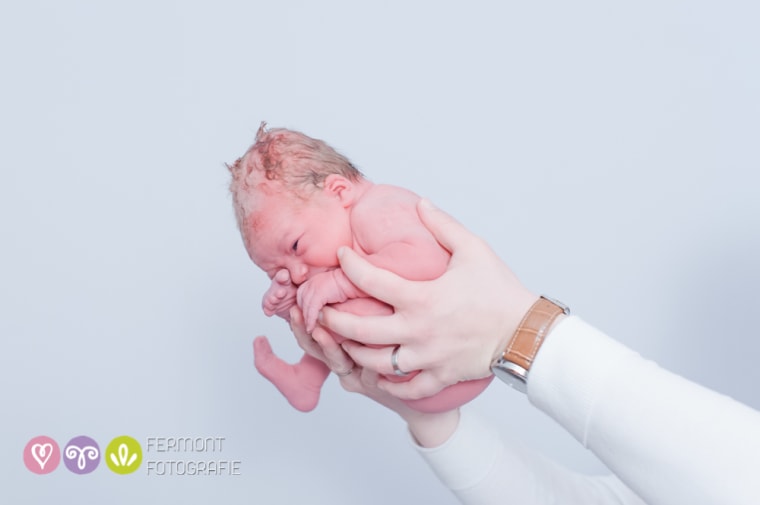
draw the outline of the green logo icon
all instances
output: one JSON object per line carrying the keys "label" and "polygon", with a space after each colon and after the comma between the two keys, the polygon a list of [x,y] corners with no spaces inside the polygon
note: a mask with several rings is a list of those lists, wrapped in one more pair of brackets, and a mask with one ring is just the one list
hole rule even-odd
{"label": "green logo icon", "polygon": [[107,465],[112,472],[119,474],[128,474],[137,470],[142,462],[142,450],[140,444],[133,438],[127,435],[114,438],[108,445],[105,452],[105,458]]}

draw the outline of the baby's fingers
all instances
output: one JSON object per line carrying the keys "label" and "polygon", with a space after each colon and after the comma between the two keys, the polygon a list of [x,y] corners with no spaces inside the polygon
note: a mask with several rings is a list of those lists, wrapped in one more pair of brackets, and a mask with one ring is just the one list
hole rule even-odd
{"label": "baby's fingers", "polygon": [[307,332],[310,333],[314,330],[319,312],[320,306],[314,303],[314,298],[308,289],[299,289],[297,294],[298,298],[298,304],[302,309]]}
{"label": "baby's fingers", "polygon": [[314,330],[316,326],[318,311],[312,306],[306,306],[304,309],[304,317],[306,324],[306,328],[307,332],[311,334]]}
{"label": "baby's fingers", "polygon": [[364,292],[395,307],[407,305],[415,301],[418,295],[415,291],[414,284],[399,276],[389,271],[376,267],[347,247],[341,247],[338,252],[342,270],[352,282]]}

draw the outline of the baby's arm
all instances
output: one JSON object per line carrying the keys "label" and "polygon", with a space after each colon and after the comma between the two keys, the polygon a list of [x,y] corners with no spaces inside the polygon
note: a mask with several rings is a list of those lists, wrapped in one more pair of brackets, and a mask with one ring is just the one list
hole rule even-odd
{"label": "baby's arm", "polygon": [[332,270],[316,274],[298,287],[297,296],[297,303],[303,313],[307,332],[311,333],[314,329],[319,311],[327,304],[344,302],[349,299],[367,296],[350,282],[341,269],[337,268]]}
{"label": "baby's arm", "polygon": [[291,281],[289,273],[287,269],[281,269],[274,275],[270,286],[263,296],[262,303],[262,308],[265,314],[269,317],[277,315],[288,321],[290,320],[290,309],[296,302],[297,287]]}
{"label": "baby's arm", "polygon": [[[352,231],[356,242],[367,260],[377,266],[391,271],[410,280],[429,280],[439,277],[446,269],[450,255],[436,240],[420,220],[416,210],[416,204],[419,199],[415,194],[401,188],[377,185],[354,208],[351,218]],[[350,282],[340,268],[314,276],[299,287],[297,301],[303,311],[308,331],[312,331],[316,323],[317,315],[323,306],[330,303],[337,303],[367,295]]]}

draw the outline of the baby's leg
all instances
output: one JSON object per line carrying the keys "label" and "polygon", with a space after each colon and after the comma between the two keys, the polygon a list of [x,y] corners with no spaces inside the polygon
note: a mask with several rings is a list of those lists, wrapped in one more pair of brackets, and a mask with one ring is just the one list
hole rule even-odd
{"label": "baby's leg", "polygon": [[324,363],[306,353],[297,364],[290,364],[284,361],[274,354],[266,337],[257,337],[254,341],[254,363],[257,370],[271,382],[275,385],[293,407],[300,411],[305,412],[313,410],[318,402],[322,385],[331,371]]}

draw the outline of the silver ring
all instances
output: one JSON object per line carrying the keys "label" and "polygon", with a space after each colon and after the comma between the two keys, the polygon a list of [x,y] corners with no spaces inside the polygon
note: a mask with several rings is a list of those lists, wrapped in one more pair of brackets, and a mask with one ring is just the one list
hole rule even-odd
{"label": "silver ring", "polygon": [[353,368],[352,368],[344,372],[333,371],[335,372],[337,376],[344,377],[349,375],[353,372]]}
{"label": "silver ring", "polygon": [[400,369],[398,363],[398,356],[400,345],[397,345],[394,349],[391,355],[391,362],[393,370],[395,375],[401,377],[409,375],[409,372],[405,372]]}

